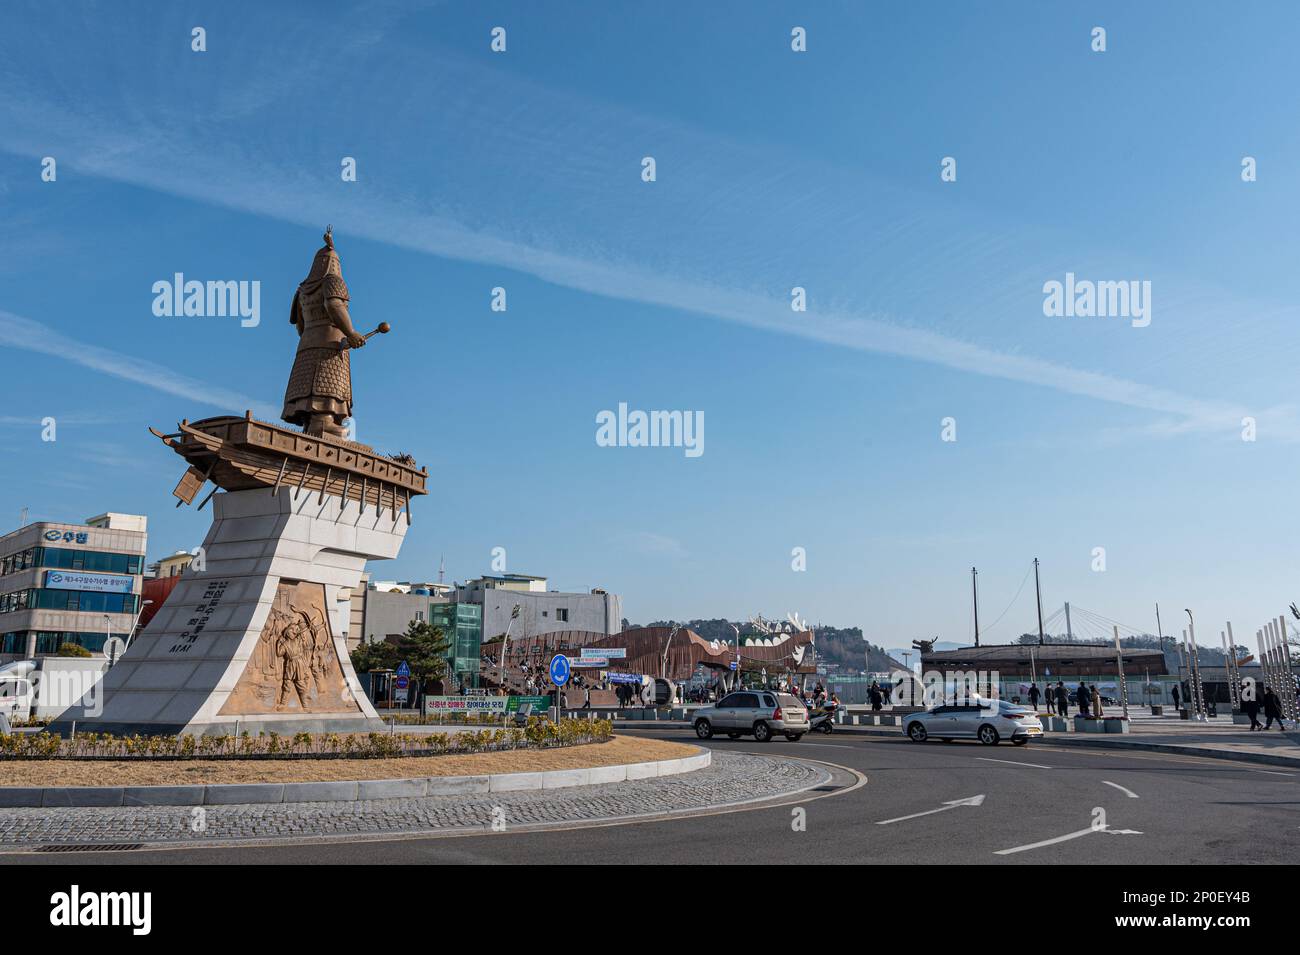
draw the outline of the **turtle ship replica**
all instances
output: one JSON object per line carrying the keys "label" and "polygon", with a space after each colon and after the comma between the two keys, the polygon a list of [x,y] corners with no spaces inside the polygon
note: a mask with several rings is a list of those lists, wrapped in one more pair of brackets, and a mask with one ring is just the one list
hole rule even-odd
{"label": "turtle ship replica", "polygon": [[307,276],[294,293],[289,319],[299,338],[279,425],[258,420],[250,413],[181,421],[174,432],[150,431],[186,461],[187,467],[173,493],[179,506],[192,503],[209,481],[214,486],[197,507],[213,503],[213,524],[173,592],[95,689],[60,718],[55,728],[121,733],[216,733],[374,730],[380,723],[351,666],[346,647],[352,589],[359,587],[366,561],[396,557],[411,522],[411,499],[426,493],[427,471],[406,454],[385,455],[349,438],[346,423],[352,415],[351,352],[390,328],[386,322],[364,336],[352,327],[348,292],[330,228]]}

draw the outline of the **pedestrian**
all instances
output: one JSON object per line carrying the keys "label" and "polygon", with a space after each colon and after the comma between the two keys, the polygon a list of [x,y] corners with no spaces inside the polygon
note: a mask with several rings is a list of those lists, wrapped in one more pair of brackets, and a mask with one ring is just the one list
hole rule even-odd
{"label": "pedestrian", "polygon": [[1043,696],[1048,715],[1054,715],[1055,705],[1055,696],[1053,688],[1049,680],[1045,685]]}
{"label": "pedestrian", "polygon": [[1036,711],[1040,697],[1040,692],[1035,682],[1032,682],[1028,692],[1028,697],[1032,708]]}
{"label": "pedestrian", "polygon": [[1171,690],[1174,706],[1176,710],[1181,709],[1180,700],[1180,690],[1178,684],[1174,684]]}
{"label": "pedestrian", "polygon": [[883,701],[883,694],[877,682],[873,681],[869,691],[869,696],[872,712],[878,712],[882,709]]}
{"label": "pedestrian", "polygon": [[1063,718],[1067,718],[1069,714],[1068,709],[1069,698],[1067,689],[1062,681],[1058,681],[1056,689],[1056,706],[1057,714]]}
{"label": "pedestrian", "polygon": [[1242,709],[1250,719],[1250,731],[1265,729],[1258,719],[1258,715],[1260,708],[1260,702],[1256,697],[1252,686],[1243,685],[1242,702]]}
{"label": "pedestrian", "polygon": [[1076,692],[1076,701],[1079,708],[1079,715],[1085,718],[1090,718],[1090,696],[1087,688],[1087,684],[1081,681]]}
{"label": "pedestrian", "polygon": [[1285,731],[1285,723],[1282,712],[1280,699],[1271,687],[1266,686],[1264,690],[1263,705],[1266,721],[1265,730],[1272,728],[1273,719],[1278,720],[1278,727],[1280,731]]}
{"label": "pedestrian", "polygon": [[1091,702],[1093,717],[1101,720],[1104,716],[1100,694],[1096,683],[1091,688]]}

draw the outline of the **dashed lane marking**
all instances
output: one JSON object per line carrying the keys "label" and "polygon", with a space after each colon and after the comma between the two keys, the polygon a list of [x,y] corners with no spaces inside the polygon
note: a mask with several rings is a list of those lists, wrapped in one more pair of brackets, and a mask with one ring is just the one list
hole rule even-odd
{"label": "dashed lane marking", "polygon": [[978,760],[1041,769],[1052,769],[1053,767],[1045,765],[1032,763],[1009,760],[998,759],[986,757],[974,757]]}

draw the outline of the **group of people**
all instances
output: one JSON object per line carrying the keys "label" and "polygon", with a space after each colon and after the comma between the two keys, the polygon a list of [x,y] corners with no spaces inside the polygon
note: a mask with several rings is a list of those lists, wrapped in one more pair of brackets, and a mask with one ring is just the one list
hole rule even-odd
{"label": "group of people", "polygon": [[[1070,692],[1061,680],[1054,685],[1048,682],[1042,691],[1036,683],[1031,683],[1028,693],[1030,704],[1036,711],[1041,698],[1049,715],[1069,716]],[[1081,681],[1077,693],[1077,703],[1080,716],[1087,718],[1102,718],[1104,714],[1101,696],[1095,683],[1090,687]]]}
{"label": "group of people", "polygon": [[[1247,683],[1242,685],[1241,704],[1242,709],[1249,717],[1251,722],[1249,727],[1250,731],[1271,729],[1275,719],[1278,724],[1280,732],[1286,729],[1281,700],[1271,687],[1266,685],[1260,698],[1256,698],[1252,684]],[[1261,707],[1267,721],[1267,725],[1261,725],[1258,719]]]}

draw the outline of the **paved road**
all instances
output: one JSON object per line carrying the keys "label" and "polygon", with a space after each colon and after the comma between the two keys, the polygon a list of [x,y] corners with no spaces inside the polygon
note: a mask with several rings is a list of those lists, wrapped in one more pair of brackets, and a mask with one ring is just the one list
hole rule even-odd
{"label": "paved road", "polygon": [[[986,747],[971,743],[915,745],[902,738],[837,734],[806,738],[799,743],[714,740],[707,744],[719,750],[790,754],[835,764],[860,775],[839,772],[839,791],[811,793],[799,804],[661,821],[537,832],[338,843],[4,857],[3,862],[274,863],[537,863],[571,861],[723,862],[766,861],[921,863],[1291,863],[1300,853],[1300,775],[1241,763],[1150,753],[1122,753],[1040,745]],[[664,739],[692,739],[688,727],[631,732]],[[796,831],[796,813],[802,813],[805,829]],[[867,783],[852,788],[850,780],[863,776]]]}

